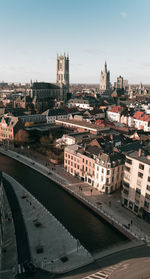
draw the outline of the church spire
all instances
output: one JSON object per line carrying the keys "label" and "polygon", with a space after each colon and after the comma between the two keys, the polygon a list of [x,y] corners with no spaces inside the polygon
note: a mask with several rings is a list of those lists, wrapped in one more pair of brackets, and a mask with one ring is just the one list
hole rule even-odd
{"label": "church spire", "polygon": [[107,73],[107,62],[105,61],[104,71]]}

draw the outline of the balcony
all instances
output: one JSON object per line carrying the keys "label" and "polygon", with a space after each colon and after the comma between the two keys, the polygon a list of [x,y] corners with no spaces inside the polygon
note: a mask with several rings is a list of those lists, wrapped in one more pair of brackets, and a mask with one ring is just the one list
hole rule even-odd
{"label": "balcony", "polygon": [[128,180],[129,182],[130,178],[130,175],[127,173],[124,174],[124,179]]}

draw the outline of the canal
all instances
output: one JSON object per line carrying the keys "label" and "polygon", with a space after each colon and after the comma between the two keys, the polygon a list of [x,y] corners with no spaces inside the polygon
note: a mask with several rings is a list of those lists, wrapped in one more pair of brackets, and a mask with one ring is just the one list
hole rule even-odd
{"label": "canal", "polygon": [[0,154],[0,169],[15,178],[19,182],[47,208],[70,232],[75,238],[79,239],[80,243],[90,252],[93,253],[101,251],[107,248],[125,243],[128,239],[102,219],[94,214],[92,211],[87,208],[67,193],[58,185],[49,179],[40,174],[32,169],[6,156]]}

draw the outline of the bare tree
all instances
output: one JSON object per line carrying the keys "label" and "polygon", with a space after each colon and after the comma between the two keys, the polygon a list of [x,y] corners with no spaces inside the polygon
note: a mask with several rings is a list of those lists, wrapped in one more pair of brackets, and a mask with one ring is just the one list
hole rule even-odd
{"label": "bare tree", "polygon": [[28,132],[22,129],[21,129],[16,133],[15,138],[15,142],[22,143],[28,143],[29,141],[29,136]]}

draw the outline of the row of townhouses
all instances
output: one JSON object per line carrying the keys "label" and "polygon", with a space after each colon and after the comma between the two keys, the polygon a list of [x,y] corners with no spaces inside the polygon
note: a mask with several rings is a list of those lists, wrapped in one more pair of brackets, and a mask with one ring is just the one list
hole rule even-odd
{"label": "row of townhouses", "polygon": [[115,106],[113,107],[107,111],[107,116],[108,120],[121,123],[139,130],[143,130],[147,132],[149,132],[150,130],[150,115],[146,114],[142,111],[137,111],[134,113],[130,111],[125,110],[123,107],[119,106]]}
{"label": "row of townhouses", "polygon": [[98,191],[110,193],[116,190],[121,187],[123,176],[124,157],[121,153],[115,152],[108,154],[103,152],[96,146],[92,146],[84,147],[74,144],[76,145],[71,145],[65,148],[64,155],[64,166],[67,171],[71,174],[79,177],[84,181],[95,187]]}

